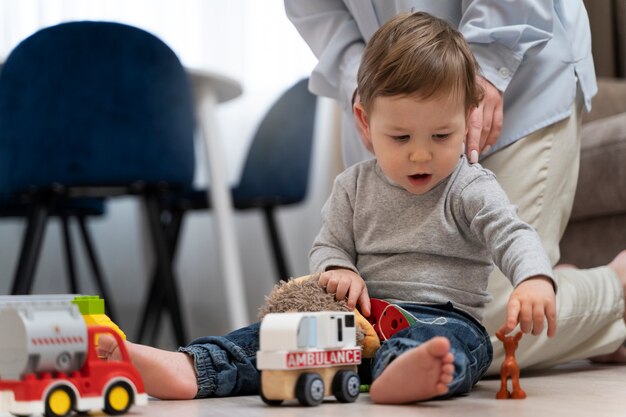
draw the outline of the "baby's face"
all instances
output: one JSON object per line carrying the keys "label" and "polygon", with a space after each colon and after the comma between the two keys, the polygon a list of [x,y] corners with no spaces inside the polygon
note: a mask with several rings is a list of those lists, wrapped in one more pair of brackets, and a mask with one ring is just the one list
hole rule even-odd
{"label": "baby's face", "polygon": [[375,97],[368,116],[368,128],[366,134],[371,143],[375,155],[381,168],[387,177],[410,193],[419,195],[427,192],[452,173],[463,151],[463,146],[467,130],[467,116],[462,98],[451,98],[447,95],[433,97],[426,100],[413,96]]}

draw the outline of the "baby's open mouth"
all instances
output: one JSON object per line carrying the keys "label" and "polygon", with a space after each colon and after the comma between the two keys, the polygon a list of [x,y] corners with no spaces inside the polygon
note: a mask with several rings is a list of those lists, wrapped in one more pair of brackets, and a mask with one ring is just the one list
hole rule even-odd
{"label": "baby's open mouth", "polygon": [[432,177],[432,174],[421,173],[417,174],[409,175],[409,179],[412,184],[417,186],[421,186],[425,185],[429,183]]}

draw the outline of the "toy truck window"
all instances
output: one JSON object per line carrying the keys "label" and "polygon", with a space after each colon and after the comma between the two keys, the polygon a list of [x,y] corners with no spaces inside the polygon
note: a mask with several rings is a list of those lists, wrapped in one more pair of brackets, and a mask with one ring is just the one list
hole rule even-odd
{"label": "toy truck window", "polygon": [[337,321],[337,340],[338,342],[342,342],[343,340],[343,320],[340,318],[338,318]]}
{"label": "toy truck window", "polygon": [[347,328],[351,328],[355,327],[355,320],[353,315],[346,315],[345,318],[345,327]]}
{"label": "toy truck window", "polygon": [[298,333],[297,338],[298,348],[316,347],[317,343],[317,318],[313,317],[304,317],[300,322],[298,328]]}

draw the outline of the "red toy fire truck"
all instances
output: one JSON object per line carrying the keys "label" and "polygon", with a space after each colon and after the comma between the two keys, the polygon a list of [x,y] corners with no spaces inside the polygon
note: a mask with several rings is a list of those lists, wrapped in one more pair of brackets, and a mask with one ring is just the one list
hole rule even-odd
{"label": "red toy fire truck", "polygon": [[[21,416],[33,414],[43,414],[47,417],[66,417],[74,411],[83,413],[100,408],[112,416],[126,413],[133,404],[142,405],[147,404],[147,398],[140,375],[132,364],[122,339],[118,333],[109,327],[97,326],[87,326],[77,306],[68,299],[50,299],[34,298],[30,300],[23,297],[12,303],[7,297],[0,304],[0,391],[0,410]],[[98,357],[96,351],[97,337],[106,333],[116,339],[122,357],[122,361],[107,361]]]}

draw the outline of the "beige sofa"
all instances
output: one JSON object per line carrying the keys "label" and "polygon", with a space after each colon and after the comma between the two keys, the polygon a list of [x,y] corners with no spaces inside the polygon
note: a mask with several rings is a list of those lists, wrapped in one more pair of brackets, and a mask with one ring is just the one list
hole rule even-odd
{"label": "beige sofa", "polygon": [[583,117],[582,145],[580,175],[571,219],[561,243],[561,262],[572,263],[582,267],[590,267],[606,264],[620,251],[626,248],[626,78],[626,25],[626,2],[622,0],[585,0],[591,23],[593,51],[600,92],[594,99],[592,112]]}
{"label": "beige sofa", "polygon": [[608,79],[599,79],[599,94],[594,98],[592,112],[586,115],[583,120],[581,159],[580,174],[571,218],[561,242],[561,262],[572,263],[581,267],[591,267],[607,263],[620,251],[626,248],[626,80]]}

